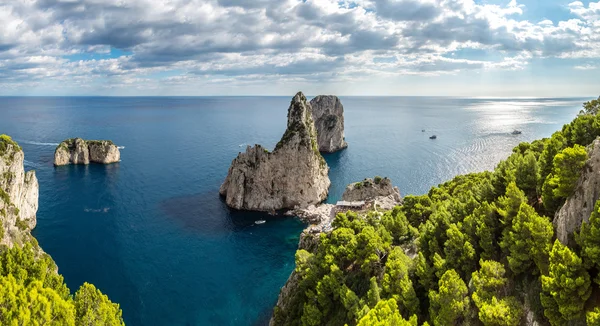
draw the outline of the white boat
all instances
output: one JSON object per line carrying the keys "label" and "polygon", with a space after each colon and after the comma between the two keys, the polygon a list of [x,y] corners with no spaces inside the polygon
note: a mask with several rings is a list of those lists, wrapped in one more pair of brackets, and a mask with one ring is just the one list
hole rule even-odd
{"label": "white boat", "polygon": [[263,224],[267,222],[264,220],[258,220],[254,222],[256,223],[254,224]]}

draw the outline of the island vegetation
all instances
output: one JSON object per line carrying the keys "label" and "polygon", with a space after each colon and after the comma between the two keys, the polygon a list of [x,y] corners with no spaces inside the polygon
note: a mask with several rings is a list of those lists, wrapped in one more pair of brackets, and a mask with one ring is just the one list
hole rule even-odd
{"label": "island vegetation", "polygon": [[[75,325],[79,326],[90,325],[103,325],[110,326],[123,325],[122,312],[118,304],[112,302],[90,283],[84,283],[73,295],[68,289],[52,258],[41,249],[36,240],[29,232],[35,224],[35,214],[37,210],[38,186],[34,171],[23,172],[23,155],[21,147],[7,135],[0,135],[0,171],[4,171],[0,176],[0,325],[14,326],[27,325]],[[36,202],[35,208],[25,207],[29,214],[24,215],[24,205]],[[11,194],[23,194],[16,200],[11,198]]]}
{"label": "island vegetation", "polygon": [[600,201],[587,221],[565,244],[556,239],[552,219],[568,197],[572,196],[587,159],[591,144],[600,134],[600,99],[584,103],[584,108],[576,118],[549,138],[519,144],[508,158],[498,164],[495,170],[458,176],[452,180],[433,188],[426,195],[405,197],[402,205],[382,214],[373,211],[363,216],[352,212],[338,214],[333,223],[333,230],[319,235],[315,244],[298,250],[295,257],[296,268],[274,312],[271,325],[534,325],[600,325],[600,311],[598,300],[600,293]]}

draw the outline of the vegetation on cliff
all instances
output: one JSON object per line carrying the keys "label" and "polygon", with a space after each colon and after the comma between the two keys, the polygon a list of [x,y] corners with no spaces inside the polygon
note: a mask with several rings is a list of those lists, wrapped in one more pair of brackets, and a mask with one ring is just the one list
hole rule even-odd
{"label": "vegetation on cliff", "polygon": [[600,135],[599,99],[586,103],[580,115],[549,138],[518,145],[507,159],[499,163],[494,171],[463,175],[431,189],[427,195],[405,197],[403,205],[381,215],[374,212],[361,216],[351,212],[337,214],[330,233],[322,233],[314,250],[299,249],[296,254],[296,274],[298,281],[285,296],[286,304],[275,308],[272,322],[276,325],[511,325],[532,324],[533,319],[542,325],[586,324],[599,325],[600,313],[594,300],[600,293],[598,272],[600,267],[600,203],[589,220],[575,236],[577,244],[570,248],[555,240],[552,217],[572,193],[588,156],[585,147]]}
{"label": "vegetation on cliff", "polygon": [[[37,209],[37,182],[33,173],[31,176],[36,184],[30,184],[29,171],[21,182],[15,180],[13,172],[0,173],[0,226],[0,240],[5,240],[0,247],[0,325],[123,325],[122,313],[119,305],[112,302],[91,284],[86,283],[72,296],[53,260],[38,245],[36,240],[29,232],[35,223],[35,213]],[[22,157],[21,148],[6,135],[0,135],[0,157],[10,157],[11,161],[0,161],[0,171],[18,166],[22,175]],[[35,187],[35,194],[27,198],[36,202],[29,218],[33,220],[33,224],[23,219],[22,209],[27,208],[12,199],[8,192],[16,187],[21,187],[22,196],[27,196],[27,186]],[[12,161],[13,157],[19,157],[19,161]],[[10,233],[11,237],[5,238]]]}

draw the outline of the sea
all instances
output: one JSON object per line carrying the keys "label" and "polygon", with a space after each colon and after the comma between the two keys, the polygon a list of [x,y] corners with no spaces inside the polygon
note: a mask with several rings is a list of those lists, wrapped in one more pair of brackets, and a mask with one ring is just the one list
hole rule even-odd
{"label": "sea", "polygon": [[[0,133],[10,134],[24,149],[26,170],[36,170],[40,186],[38,221],[33,233],[44,250],[52,255],[72,292],[85,282],[93,283],[122,307],[126,325],[266,325],[281,288],[294,268],[294,255],[303,225],[297,218],[229,210],[217,193],[232,160],[249,145],[258,144],[273,149],[285,130],[290,97],[0,97]],[[433,97],[341,97],[345,112],[345,134],[349,147],[342,151],[324,156],[330,168],[331,187],[328,202],[339,200],[347,184],[377,175],[389,177],[403,195],[427,193],[430,188],[461,174],[492,169],[519,143],[549,136],[575,117],[586,98],[528,98],[506,99]],[[72,137],[113,140],[121,149],[121,162],[116,164],[53,167],[53,152],[59,142]],[[254,224],[259,219],[267,220],[265,224]],[[510,134],[515,129],[523,132],[518,135]]]}

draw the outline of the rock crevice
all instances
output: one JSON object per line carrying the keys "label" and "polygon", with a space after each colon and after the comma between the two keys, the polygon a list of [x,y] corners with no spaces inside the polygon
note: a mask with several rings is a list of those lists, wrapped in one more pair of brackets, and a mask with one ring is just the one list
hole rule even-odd
{"label": "rock crevice", "polygon": [[343,106],[338,97],[330,95],[319,95],[311,100],[310,104],[312,108],[312,113],[318,135],[317,139],[319,151],[330,153],[346,148],[348,145],[345,140],[344,133],[344,111]]}
{"label": "rock crevice", "polygon": [[0,135],[0,220],[1,224],[0,244],[11,247],[15,244],[21,244],[26,236],[28,238],[30,230],[34,228],[36,224],[36,215],[38,207],[39,188],[37,179],[34,171],[24,171],[24,154],[21,148],[9,137],[5,135]]}
{"label": "rock crevice", "polygon": [[237,209],[261,211],[300,208],[322,202],[327,196],[330,183],[327,164],[319,152],[317,141],[317,135],[312,117],[311,107],[303,94],[299,92],[293,98],[288,110],[287,129],[272,153],[260,145],[249,146],[233,160],[226,177],[218,192],[224,197],[228,206]]}

